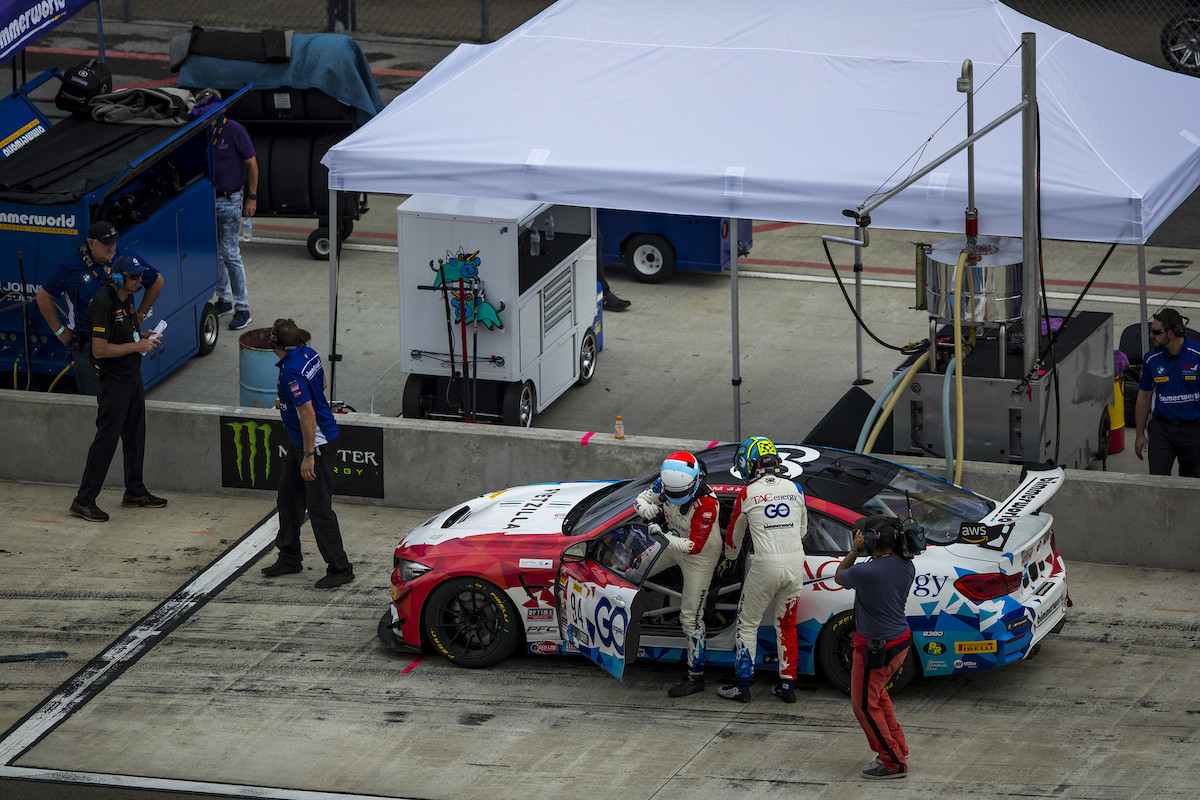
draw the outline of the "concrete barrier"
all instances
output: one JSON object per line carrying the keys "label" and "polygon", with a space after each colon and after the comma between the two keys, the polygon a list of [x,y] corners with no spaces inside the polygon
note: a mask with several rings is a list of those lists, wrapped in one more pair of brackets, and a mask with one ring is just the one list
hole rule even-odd
{"label": "concrete barrier", "polygon": [[[703,449],[709,442],[631,436],[618,442],[606,431],[583,441],[584,433],[351,415],[338,418],[342,424],[379,428],[383,436],[384,495],[382,499],[342,498],[338,500],[408,508],[440,509],[486,492],[522,483],[631,477],[655,470],[664,455],[675,449]],[[1165,568],[1200,569],[1200,555],[1194,547],[1200,480],[1079,470],[1068,470],[1066,483],[1046,508],[1054,515],[1058,546],[1069,560]],[[94,432],[95,400],[86,397],[0,390],[0,419],[4,420],[7,441],[0,462],[0,480],[42,482],[77,486]],[[220,462],[219,417],[277,421],[277,413],[258,409],[151,401],[149,405],[145,470],[148,484],[154,492],[273,497],[272,492],[223,488]],[[1005,498],[1018,483],[1020,466],[971,462],[964,465],[962,485],[995,499]],[[939,476],[944,472],[943,461],[905,457],[896,459]],[[109,473],[109,486],[121,488],[120,450]],[[64,491],[63,508],[70,503],[70,491]]]}

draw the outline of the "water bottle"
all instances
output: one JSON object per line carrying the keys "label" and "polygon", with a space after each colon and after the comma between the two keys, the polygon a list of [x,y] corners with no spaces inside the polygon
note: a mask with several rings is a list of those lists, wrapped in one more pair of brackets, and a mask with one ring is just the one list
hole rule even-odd
{"label": "water bottle", "polygon": [[545,224],[545,237],[548,242],[554,240],[555,236],[555,225],[553,215],[549,214],[547,217]]}
{"label": "water bottle", "polygon": [[541,239],[540,234],[537,228],[530,228],[530,256],[539,256],[541,253]]}
{"label": "water bottle", "polygon": [[243,217],[242,222],[242,234],[241,236],[242,240],[247,242],[252,241],[253,236],[252,227],[252,219],[249,217]]}
{"label": "water bottle", "polygon": [[625,439],[624,425],[623,420],[621,415],[617,415],[616,418],[614,428],[614,439]]}

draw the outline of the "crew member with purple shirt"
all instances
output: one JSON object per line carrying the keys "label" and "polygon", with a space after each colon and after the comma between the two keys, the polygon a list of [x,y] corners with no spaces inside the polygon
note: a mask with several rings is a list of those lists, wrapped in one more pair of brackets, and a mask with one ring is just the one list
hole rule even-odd
{"label": "crew member with purple shirt", "polygon": [[[214,180],[216,191],[216,214],[218,238],[218,293],[216,307],[218,314],[234,312],[228,327],[232,330],[244,329],[252,321],[239,239],[243,217],[253,217],[257,209],[258,166],[255,152],[249,134],[241,124],[222,115],[213,125]],[[221,96],[216,89],[204,89],[197,93],[192,117],[199,117],[221,102]]]}

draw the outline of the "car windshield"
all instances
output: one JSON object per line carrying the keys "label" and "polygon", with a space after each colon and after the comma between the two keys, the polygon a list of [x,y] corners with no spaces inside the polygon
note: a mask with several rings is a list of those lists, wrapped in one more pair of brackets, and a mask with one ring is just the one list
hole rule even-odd
{"label": "car windshield", "polygon": [[585,498],[573,507],[564,521],[563,533],[567,535],[589,532],[606,523],[623,510],[632,506],[634,497],[648,486],[657,474],[653,474],[637,481],[627,481],[610,484]]}
{"label": "car windshield", "polygon": [[911,516],[924,527],[927,543],[948,544],[957,540],[960,526],[963,522],[975,522],[987,516],[993,508],[991,501],[917,471],[901,467],[886,485],[882,487],[862,504],[864,514],[886,514],[900,518]]}

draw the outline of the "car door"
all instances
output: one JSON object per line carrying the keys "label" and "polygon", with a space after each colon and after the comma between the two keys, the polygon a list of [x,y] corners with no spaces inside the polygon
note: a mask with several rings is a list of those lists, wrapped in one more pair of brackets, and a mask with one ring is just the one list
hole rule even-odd
{"label": "car door", "polygon": [[640,591],[641,584],[664,549],[665,540],[661,535],[651,534],[644,523],[632,521],[621,524],[590,540],[572,545],[563,553],[557,574],[555,596],[562,639],[618,679],[622,677],[625,667],[636,661],[644,596]]}

